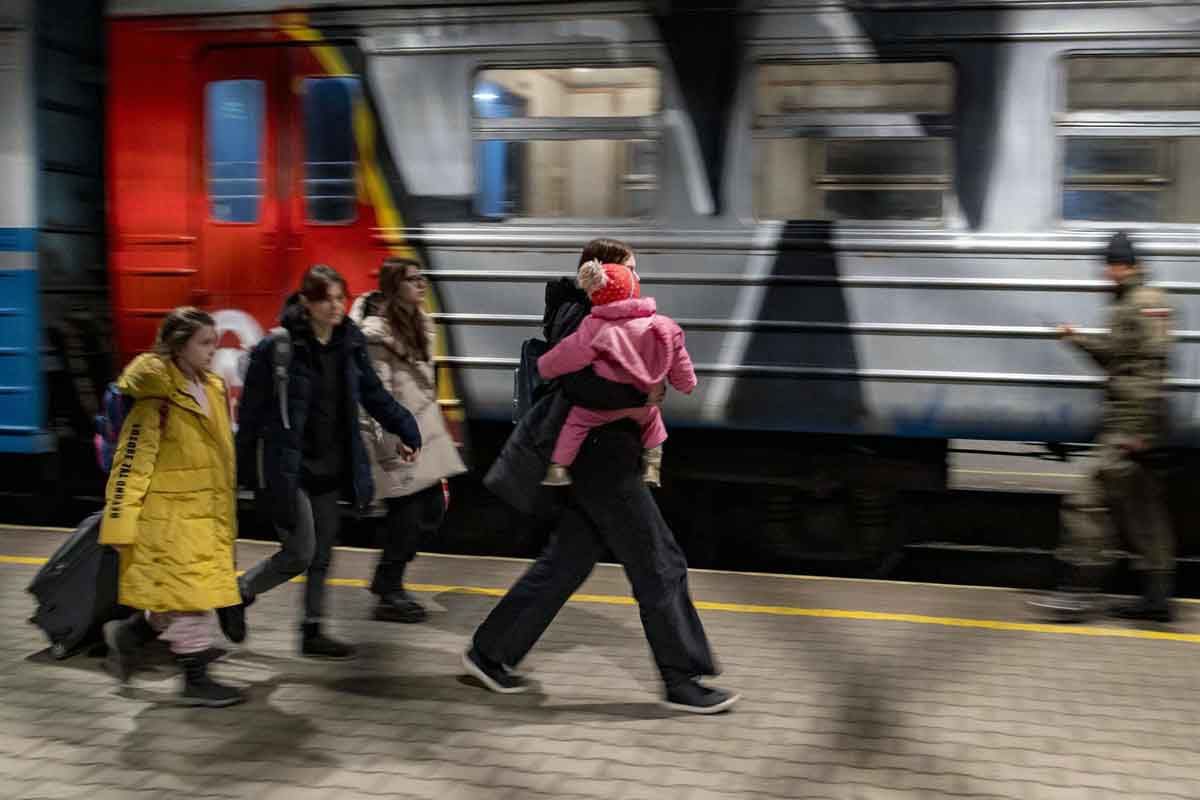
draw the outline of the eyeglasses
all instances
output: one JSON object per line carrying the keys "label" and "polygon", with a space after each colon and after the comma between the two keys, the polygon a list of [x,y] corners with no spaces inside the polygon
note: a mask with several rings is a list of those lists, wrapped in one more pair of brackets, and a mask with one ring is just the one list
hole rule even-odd
{"label": "eyeglasses", "polygon": [[412,285],[417,286],[425,285],[428,282],[424,275],[420,274],[409,276],[403,279],[406,282]]}

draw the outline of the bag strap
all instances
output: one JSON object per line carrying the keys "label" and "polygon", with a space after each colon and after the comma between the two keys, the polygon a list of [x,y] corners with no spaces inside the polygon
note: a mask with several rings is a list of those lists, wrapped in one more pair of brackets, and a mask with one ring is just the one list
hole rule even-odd
{"label": "bag strap", "polygon": [[288,391],[289,371],[293,350],[290,333],[285,327],[272,328],[269,334],[271,343],[273,370],[276,394],[278,399],[282,424],[285,430],[291,430],[288,402]]}

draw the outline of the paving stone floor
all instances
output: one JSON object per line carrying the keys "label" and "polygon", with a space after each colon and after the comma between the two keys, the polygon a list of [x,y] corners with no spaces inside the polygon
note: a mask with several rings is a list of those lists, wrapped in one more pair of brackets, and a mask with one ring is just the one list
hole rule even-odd
{"label": "paving stone floor", "polygon": [[[1186,606],[1180,623],[1139,631],[1123,627],[1070,633],[1058,628],[988,627],[987,621],[1029,622],[1016,591],[693,572],[691,588],[724,671],[718,682],[744,694],[733,713],[707,718],[672,713],[657,705],[659,691],[637,616],[620,569],[601,566],[581,592],[594,596],[569,604],[521,669],[537,681],[537,692],[514,696],[490,695],[461,674],[459,654],[496,597],[475,590],[507,587],[525,566],[514,561],[423,556],[410,575],[434,613],[425,625],[400,625],[369,620],[371,598],[362,587],[374,554],[344,550],[337,555],[333,631],[360,644],[363,657],[347,664],[312,663],[297,657],[295,616],[301,588],[293,583],[261,598],[250,611],[251,637],[214,671],[248,689],[249,703],[221,710],[180,708],[172,703],[178,680],[168,660],[160,657],[123,690],[102,669],[102,658],[85,654],[60,662],[49,657],[41,633],[25,621],[34,607],[25,587],[38,566],[14,561],[48,556],[63,536],[54,532],[0,529],[0,632],[0,798],[184,798],[644,798],[648,800],[765,797],[854,799],[1003,798],[1062,800],[1200,797],[1200,608]],[[242,543],[238,562],[247,566],[271,547]],[[1185,633],[1183,640],[1145,638],[1157,633]]]}

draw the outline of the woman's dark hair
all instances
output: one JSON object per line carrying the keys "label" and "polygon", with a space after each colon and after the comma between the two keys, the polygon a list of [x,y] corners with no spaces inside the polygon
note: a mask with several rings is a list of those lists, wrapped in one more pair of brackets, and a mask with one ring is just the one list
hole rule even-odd
{"label": "woman's dark hair", "polygon": [[309,268],[302,278],[299,293],[310,302],[320,302],[328,299],[331,287],[336,284],[341,286],[343,294],[347,294],[347,285],[345,279],[333,268],[323,264],[316,264]]}
{"label": "woman's dark hair", "polygon": [[156,354],[164,358],[174,358],[178,356],[195,333],[205,326],[215,327],[215,321],[211,315],[194,307],[180,307],[170,311],[159,327],[153,349]]}
{"label": "woman's dark hair", "polygon": [[380,312],[388,321],[397,339],[403,343],[410,358],[418,358],[422,361],[430,361],[430,344],[421,309],[405,304],[401,299],[401,292],[408,279],[410,269],[419,270],[422,266],[416,259],[402,257],[388,257],[381,266],[379,277],[379,289],[383,296],[383,303]]}
{"label": "woman's dark hair", "polygon": [[632,248],[628,245],[618,240],[606,238],[598,238],[590,241],[585,245],[581,253],[578,266],[594,259],[603,264],[607,263],[624,264],[634,255]]}

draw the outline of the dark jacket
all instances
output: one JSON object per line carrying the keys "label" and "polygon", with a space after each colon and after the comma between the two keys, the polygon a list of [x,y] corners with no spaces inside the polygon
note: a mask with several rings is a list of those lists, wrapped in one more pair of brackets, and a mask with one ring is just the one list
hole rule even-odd
{"label": "dark jacket", "polygon": [[[573,404],[597,410],[611,410],[639,407],[645,404],[647,396],[631,386],[601,379],[590,368],[550,381],[529,410],[522,416],[484,480],[484,486],[520,512],[544,517],[554,514],[559,493],[541,486],[560,430]],[[591,307],[586,295],[567,278],[547,283],[543,330],[547,343],[552,346],[575,330],[590,311]],[[628,419],[594,430],[590,437],[603,436],[613,427],[624,426],[637,431],[637,425]],[[622,437],[641,454],[637,438]]]}
{"label": "dark jacket", "polygon": [[[294,352],[288,371],[288,409],[291,428],[285,430],[275,393],[273,357],[274,340],[268,336],[252,350],[238,411],[238,430],[236,436],[239,483],[255,488],[260,503],[266,501],[274,524],[289,529],[296,523],[296,493],[300,485],[305,429],[308,418],[314,373],[316,340],[304,309],[292,297],[285,306],[280,322],[290,333]],[[385,391],[368,359],[365,336],[349,318],[338,326],[331,341],[340,344],[344,356],[345,428],[343,441],[347,442],[349,471],[346,487],[356,508],[362,511],[371,501],[374,490],[368,456],[359,432],[356,410],[360,405],[386,429],[412,448],[421,446],[420,432],[414,417]]]}

